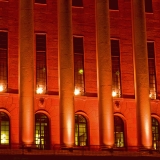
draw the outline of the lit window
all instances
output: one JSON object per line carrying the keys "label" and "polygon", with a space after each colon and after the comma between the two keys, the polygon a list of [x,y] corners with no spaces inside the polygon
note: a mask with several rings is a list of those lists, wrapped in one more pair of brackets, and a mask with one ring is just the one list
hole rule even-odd
{"label": "lit window", "polygon": [[154,50],[154,42],[147,42],[148,54],[148,59],[149,75],[149,81],[150,93],[149,97],[152,99],[156,99],[156,80],[155,65]]}
{"label": "lit window", "polygon": [[1,136],[0,145],[4,146],[5,145],[9,145],[10,135],[10,130],[9,132],[10,126],[10,121],[8,115],[3,112],[0,112],[0,132]]}
{"label": "lit window", "polygon": [[120,55],[119,44],[119,40],[111,40],[111,48],[112,64],[112,96],[115,97],[121,97],[121,80],[120,76],[121,78],[120,69]]}
{"label": "lit window", "polygon": [[152,140],[153,142],[152,143],[153,147],[155,150],[158,149],[159,135],[159,125],[158,121],[154,118],[152,116]]}
{"label": "lit window", "polygon": [[152,0],[145,0],[145,12],[149,13],[153,13],[152,4]]}
{"label": "lit window", "polygon": [[83,7],[83,0],[72,0],[72,6],[81,7]]}
{"label": "lit window", "polygon": [[8,76],[8,33],[6,32],[0,32],[0,92],[6,92],[7,88]]}
{"label": "lit window", "polygon": [[114,116],[114,129],[115,143],[115,147],[124,147],[124,123],[122,119],[118,116]]}
{"label": "lit window", "polygon": [[84,116],[80,115],[75,115],[75,145],[78,146],[87,146],[88,142],[87,144],[87,122]]}
{"label": "lit window", "polygon": [[50,147],[50,142],[49,127],[49,121],[48,117],[45,114],[39,113],[35,115],[35,143],[37,148],[42,149],[49,149]]}
{"label": "lit window", "polygon": [[118,10],[118,0],[109,0],[109,9],[114,10]]}
{"label": "lit window", "polygon": [[46,0],[35,0],[35,3],[46,4]]}
{"label": "lit window", "polygon": [[36,38],[36,86],[37,84],[36,93],[39,94],[44,94],[46,91],[46,35],[38,35],[37,33]]}
{"label": "lit window", "polygon": [[74,55],[74,81],[75,89],[74,94],[77,95],[84,95],[84,58],[83,43],[83,38],[81,37],[74,37],[73,39]]}

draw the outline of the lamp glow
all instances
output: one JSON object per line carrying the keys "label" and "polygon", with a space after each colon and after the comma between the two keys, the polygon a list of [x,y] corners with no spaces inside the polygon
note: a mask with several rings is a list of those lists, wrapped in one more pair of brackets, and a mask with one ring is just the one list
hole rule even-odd
{"label": "lamp glow", "polygon": [[79,89],[75,89],[74,93],[75,95],[79,95],[80,94],[80,90]]}
{"label": "lamp glow", "polygon": [[112,91],[112,96],[115,97],[116,97],[117,93],[114,91]]}
{"label": "lamp glow", "polygon": [[0,87],[0,92],[4,91],[4,85],[1,84]]}
{"label": "lamp glow", "polygon": [[43,92],[43,88],[42,87],[38,87],[36,91],[37,94],[42,94]]}
{"label": "lamp glow", "polygon": [[83,74],[83,69],[81,69],[77,72],[79,72],[79,74]]}

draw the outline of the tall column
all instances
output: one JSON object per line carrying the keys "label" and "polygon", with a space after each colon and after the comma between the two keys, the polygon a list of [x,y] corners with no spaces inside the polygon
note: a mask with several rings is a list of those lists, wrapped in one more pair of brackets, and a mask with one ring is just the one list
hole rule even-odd
{"label": "tall column", "polygon": [[97,69],[98,77],[97,75],[98,88],[98,92],[99,112],[99,118],[100,144],[110,148],[112,148],[114,144],[114,124],[113,111],[112,102],[113,104],[112,97],[112,68],[111,61],[110,32],[109,8],[109,0],[96,0],[96,37],[97,57]]}
{"label": "tall column", "polygon": [[33,0],[20,0],[19,17],[20,22],[19,25],[19,47],[20,45],[19,52],[19,104],[19,108],[20,114],[19,112],[20,118],[20,143],[21,141],[23,145],[30,145],[34,143],[34,58],[33,39],[34,35],[33,10]]}
{"label": "tall column", "polygon": [[148,64],[147,47],[146,32],[145,11],[144,5],[144,0],[132,0],[132,7],[133,11],[132,15],[133,21],[133,31],[134,57],[134,62],[135,82],[135,96],[136,100],[137,120],[138,141],[138,145],[145,148],[151,148],[152,144],[152,140],[151,119],[150,103],[149,96],[149,79]]}
{"label": "tall column", "polygon": [[74,106],[73,102],[74,98],[74,78],[73,57],[73,47],[72,26],[72,13],[71,0],[59,0],[57,1],[58,5],[58,46],[59,70],[59,86],[60,106],[60,137],[61,145],[65,146],[66,147],[72,147],[74,144],[74,125],[75,121],[74,110]]}

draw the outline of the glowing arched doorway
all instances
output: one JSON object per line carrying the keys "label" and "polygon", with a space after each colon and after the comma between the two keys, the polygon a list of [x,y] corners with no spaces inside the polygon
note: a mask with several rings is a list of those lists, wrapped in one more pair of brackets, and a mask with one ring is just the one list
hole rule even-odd
{"label": "glowing arched doorway", "polygon": [[155,150],[158,149],[159,133],[159,124],[157,119],[153,117],[152,118],[152,139],[153,143],[152,141],[153,147]]}
{"label": "glowing arched doorway", "polygon": [[79,114],[76,114],[75,117],[75,145],[78,146],[87,146],[88,142],[87,127],[87,121],[85,117]]}
{"label": "glowing arched doorway", "polygon": [[41,113],[37,113],[35,116],[35,143],[37,147],[37,148],[42,149],[50,149],[50,139],[49,124],[49,119],[45,114]]}
{"label": "glowing arched doorway", "polygon": [[115,143],[115,147],[124,147],[125,146],[124,139],[124,123],[122,119],[118,116],[114,116],[114,129]]}
{"label": "glowing arched doorway", "polygon": [[0,110],[0,133],[1,137],[0,144],[2,146],[8,146],[10,142],[10,120],[8,116],[5,112],[1,112]]}

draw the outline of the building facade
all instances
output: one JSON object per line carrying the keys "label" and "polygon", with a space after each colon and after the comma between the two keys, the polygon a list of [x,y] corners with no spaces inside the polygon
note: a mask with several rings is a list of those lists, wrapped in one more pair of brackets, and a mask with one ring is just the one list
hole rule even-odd
{"label": "building facade", "polygon": [[23,146],[33,146],[40,149],[51,149],[57,146],[64,148],[98,147],[111,148],[120,150],[125,149],[131,150],[141,148],[157,150],[160,146],[160,104],[159,100],[160,96],[160,20],[160,0],[154,0],[64,0],[0,0],[0,133],[1,137],[0,144],[0,148],[15,148]]}

